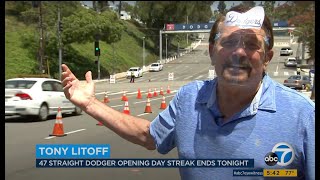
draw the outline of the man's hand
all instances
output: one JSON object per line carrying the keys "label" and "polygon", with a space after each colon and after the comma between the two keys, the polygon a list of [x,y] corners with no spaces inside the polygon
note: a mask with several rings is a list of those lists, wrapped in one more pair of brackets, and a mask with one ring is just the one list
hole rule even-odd
{"label": "man's hand", "polygon": [[77,106],[86,111],[86,107],[95,99],[94,88],[95,90],[94,83],[92,80],[92,75],[91,71],[88,71],[85,76],[86,78],[86,82],[82,84],[80,84],[80,82],[74,75],[68,67],[64,64],[62,64],[62,75],[61,79],[65,96],[68,99]]}

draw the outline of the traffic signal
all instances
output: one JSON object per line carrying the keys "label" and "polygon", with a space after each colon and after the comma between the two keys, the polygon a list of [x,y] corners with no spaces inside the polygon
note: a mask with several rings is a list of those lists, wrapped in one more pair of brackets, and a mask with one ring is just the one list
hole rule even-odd
{"label": "traffic signal", "polygon": [[100,50],[99,45],[99,41],[95,41],[95,50],[94,50],[95,52],[95,56],[100,56]]}
{"label": "traffic signal", "polygon": [[63,30],[63,25],[61,21],[59,21],[58,26],[59,31],[62,32]]}

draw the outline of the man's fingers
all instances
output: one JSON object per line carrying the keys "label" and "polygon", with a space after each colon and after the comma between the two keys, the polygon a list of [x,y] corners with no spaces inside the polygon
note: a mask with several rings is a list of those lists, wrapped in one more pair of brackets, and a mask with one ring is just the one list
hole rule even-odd
{"label": "man's fingers", "polygon": [[66,72],[69,68],[68,69],[67,65],[63,64],[61,66],[63,71]]}
{"label": "man's fingers", "polygon": [[71,86],[71,84],[69,83],[67,84],[63,87],[63,89],[64,91],[69,89]]}
{"label": "man's fingers", "polygon": [[70,83],[67,83],[71,81],[71,78],[69,77],[64,77],[66,78],[62,78],[62,82],[61,82],[63,86],[63,87],[67,85],[68,84]]}
{"label": "man's fingers", "polygon": [[85,74],[85,76],[87,83],[91,83],[92,81],[92,73],[93,72],[89,71]]}
{"label": "man's fingers", "polygon": [[67,65],[63,64],[61,65],[63,73],[61,74],[65,77],[69,76],[72,77],[73,79],[77,79],[68,67]]}

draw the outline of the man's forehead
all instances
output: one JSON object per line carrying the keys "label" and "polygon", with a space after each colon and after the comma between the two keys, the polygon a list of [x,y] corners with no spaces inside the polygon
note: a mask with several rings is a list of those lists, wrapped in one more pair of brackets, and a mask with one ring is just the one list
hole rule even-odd
{"label": "man's forehead", "polygon": [[265,36],[266,34],[263,28],[259,29],[254,28],[246,29],[242,29],[236,26],[225,26],[224,23],[220,23],[218,28],[220,33],[227,34],[237,33],[246,34],[255,34]]}

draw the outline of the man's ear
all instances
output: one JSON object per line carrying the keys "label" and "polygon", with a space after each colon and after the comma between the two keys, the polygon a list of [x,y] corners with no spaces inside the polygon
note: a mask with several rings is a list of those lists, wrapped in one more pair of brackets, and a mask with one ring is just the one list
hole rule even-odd
{"label": "man's ear", "polygon": [[269,65],[268,64],[271,60],[274,54],[274,52],[271,48],[271,50],[268,50],[266,53],[265,61],[264,62],[265,66]]}
{"label": "man's ear", "polygon": [[213,55],[213,51],[214,45],[211,43],[209,43],[209,56],[212,57]]}
{"label": "man's ear", "polygon": [[211,65],[214,66],[215,65],[214,54],[214,44],[210,43],[209,44],[209,54],[211,62]]}

